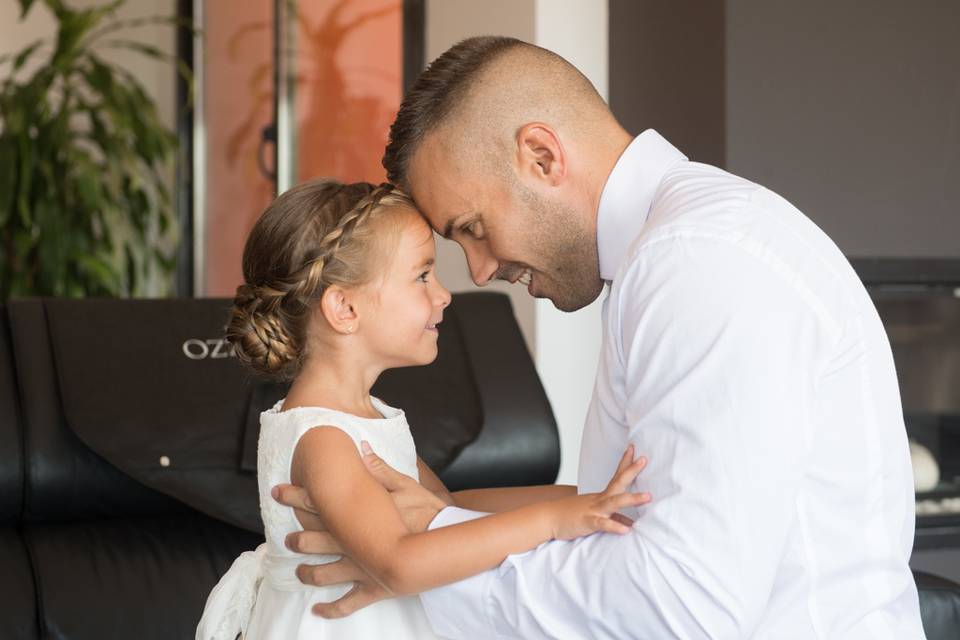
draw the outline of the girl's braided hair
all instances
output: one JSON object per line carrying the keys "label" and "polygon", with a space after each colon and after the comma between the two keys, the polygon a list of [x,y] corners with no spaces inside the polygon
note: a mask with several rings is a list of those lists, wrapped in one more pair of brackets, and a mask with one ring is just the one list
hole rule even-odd
{"label": "girl's braided hair", "polygon": [[373,185],[368,183],[345,184],[329,179],[317,179],[299,185],[282,194],[265,210],[248,237],[243,254],[244,283],[238,287],[225,337],[233,345],[240,360],[254,369],[271,377],[287,380],[292,379],[300,369],[307,354],[307,325],[311,310],[329,285],[355,287],[369,282],[372,274],[370,254],[375,248],[375,225],[370,224],[396,208],[415,210],[412,200],[390,184]]}

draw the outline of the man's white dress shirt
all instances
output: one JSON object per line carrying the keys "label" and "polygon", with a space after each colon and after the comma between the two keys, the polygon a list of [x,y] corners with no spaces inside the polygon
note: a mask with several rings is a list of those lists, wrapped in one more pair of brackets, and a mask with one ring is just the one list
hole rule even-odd
{"label": "man's white dress shirt", "polygon": [[[840,250],[818,227],[778,194],[714,167],[691,162],[652,129],[630,143],[606,182],[597,215],[600,275],[611,284],[603,309],[603,345],[595,388],[584,431],[579,474],[579,492],[603,491],[628,443],[650,460],[633,489],[652,492],[653,502],[628,514],[637,520],[628,535],[597,534],[570,542],[554,541],[508,559],[495,570],[421,595],[435,631],[450,638],[557,638],[565,640],[610,638],[923,639],[916,588],[908,564],[914,533],[914,497],[911,468],[895,370],[886,334],[869,296]],[[452,507],[440,512],[431,527],[453,524],[480,515]]]}

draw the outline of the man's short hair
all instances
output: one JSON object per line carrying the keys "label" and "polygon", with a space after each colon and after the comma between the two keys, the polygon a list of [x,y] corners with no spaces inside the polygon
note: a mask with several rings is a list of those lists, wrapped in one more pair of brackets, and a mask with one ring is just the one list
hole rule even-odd
{"label": "man's short hair", "polygon": [[516,38],[497,36],[479,36],[463,40],[438,57],[418,78],[402,102],[395,120],[390,129],[390,140],[382,160],[389,181],[408,191],[407,176],[411,159],[427,132],[441,125],[445,120],[462,102],[472,85],[484,68],[505,52],[518,47],[534,47]]}

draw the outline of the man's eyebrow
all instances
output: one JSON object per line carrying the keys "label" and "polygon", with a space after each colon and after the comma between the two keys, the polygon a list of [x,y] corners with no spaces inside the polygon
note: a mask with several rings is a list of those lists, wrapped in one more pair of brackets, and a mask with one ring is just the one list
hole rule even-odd
{"label": "man's eyebrow", "polygon": [[463,213],[450,219],[446,224],[443,231],[442,236],[446,239],[450,239],[452,235],[453,229],[457,221],[471,214],[467,213]]}

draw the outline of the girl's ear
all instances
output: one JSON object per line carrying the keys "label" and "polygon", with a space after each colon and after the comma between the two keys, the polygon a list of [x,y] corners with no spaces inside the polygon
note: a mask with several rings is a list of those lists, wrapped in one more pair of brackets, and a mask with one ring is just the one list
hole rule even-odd
{"label": "girl's ear", "polygon": [[321,296],[319,308],[326,321],[334,331],[343,334],[354,334],[359,327],[359,318],[352,302],[350,292],[336,285],[327,288]]}

